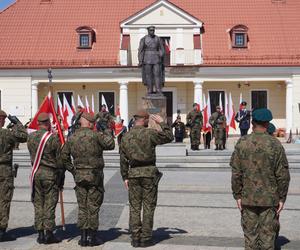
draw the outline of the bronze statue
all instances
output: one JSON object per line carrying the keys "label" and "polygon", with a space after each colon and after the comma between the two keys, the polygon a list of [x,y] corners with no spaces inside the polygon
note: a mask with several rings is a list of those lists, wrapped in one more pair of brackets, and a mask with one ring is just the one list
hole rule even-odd
{"label": "bronze statue", "polygon": [[[155,93],[162,96],[162,88],[164,85],[164,60],[165,50],[162,41],[159,37],[155,35],[155,26],[151,26],[147,28],[148,32],[148,35],[144,36],[140,41],[138,52],[138,56],[139,64],[142,68],[142,80],[144,85],[147,86],[147,91],[148,95]],[[155,86],[155,91],[153,90]]]}

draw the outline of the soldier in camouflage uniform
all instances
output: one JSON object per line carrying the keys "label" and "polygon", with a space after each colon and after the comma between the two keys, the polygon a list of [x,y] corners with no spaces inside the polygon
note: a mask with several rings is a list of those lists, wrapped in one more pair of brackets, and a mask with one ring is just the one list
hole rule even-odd
{"label": "soldier in camouflage uniform", "polygon": [[190,127],[190,133],[191,149],[194,150],[199,150],[200,140],[201,135],[201,131],[203,124],[203,118],[202,114],[200,110],[198,110],[198,105],[199,104],[195,103],[193,105],[193,110],[189,112],[186,119],[187,119],[187,127]]}
{"label": "soldier in camouflage uniform", "polygon": [[101,111],[96,114],[95,117],[96,123],[96,127],[98,131],[105,131],[105,130],[110,128],[111,124],[112,120],[113,122],[113,117],[111,115],[106,109],[107,108],[105,104],[104,103],[101,107]]}
{"label": "soldier in camouflage uniform", "polygon": [[213,129],[213,134],[215,138],[215,142],[216,148],[215,150],[221,150],[225,149],[225,145],[224,140],[226,140],[226,118],[225,116],[221,111],[220,105],[216,107],[216,112],[213,113],[209,119],[209,123],[210,123]]}
{"label": "soldier in camouflage uniform", "polygon": [[[38,232],[37,242],[40,244],[50,244],[59,242],[61,241],[54,236],[53,232],[55,228],[55,211],[58,200],[60,183],[63,173],[62,165],[59,161],[59,157],[61,148],[61,143],[57,134],[52,134],[45,145],[38,169],[34,177],[32,195],[32,199],[34,206],[35,228]],[[41,113],[38,117],[38,123],[39,129],[29,135],[27,144],[32,164],[34,163],[40,142],[43,136],[47,131],[51,131],[51,122],[47,113]]]}
{"label": "soldier in camouflage uniform", "polygon": [[[70,137],[63,148],[61,156],[65,167],[73,172],[76,185],[75,190],[76,195],[79,208],[78,215],[78,221],[77,225],[81,231],[81,237],[78,244],[82,246],[93,246],[102,244],[102,241],[95,236],[99,225],[99,212],[104,196],[104,187],[103,180],[104,176],[103,171],[104,165],[103,154],[103,150],[113,150],[116,145],[109,129],[103,132],[97,132],[93,131],[94,123],[94,118],[88,113],[84,112],[81,117],[80,120],[81,127]],[[73,159],[73,164],[71,161],[71,155]]]}
{"label": "soldier in camouflage uniform", "polygon": [[13,148],[17,142],[26,142],[27,138],[27,134],[25,129],[20,122],[16,121],[12,121],[13,125],[10,130],[3,128],[7,116],[4,111],[0,110],[0,166],[0,242],[5,241],[15,240],[15,238],[5,233],[8,225],[10,206],[13,194],[14,186],[14,175],[12,167],[12,162]]}
{"label": "soldier in camouflage uniform", "polygon": [[267,109],[258,109],[253,112],[253,134],[246,135],[239,140],[232,155],[230,164],[232,168],[232,187],[233,195],[241,212],[242,220],[242,226],[245,238],[245,249],[249,250],[258,249],[275,249],[275,241],[278,230],[278,216],[284,205],[288,191],[290,177],[287,158],[283,147],[277,139],[267,133],[267,129],[269,122],[272,118],[272,113]]}
{"label": "soldier in camouflage uniform", "polygon": [[[158,182],[162,174],[160,173],[155,165],[156,161],[155,146],[171,142],[173,139],[172,129],[165,123],[161,117],[157,115],[153,115],[153,120],[160,125],[162,131],[158,131],[154,129],[147,128],[149,120],[149,114],[144,110],[139,110],[135,116],[135,125],[122,139],[120,151],[120,167],[121,175],[129,192],[130,214],[130,220],[129,222],[132,235],[132,241],[131,243],[133,247],[146,247],[152,245],[152,236],[153,220],[157,199]],[[141,222],[141,211],[143,208],[143,218]]]}

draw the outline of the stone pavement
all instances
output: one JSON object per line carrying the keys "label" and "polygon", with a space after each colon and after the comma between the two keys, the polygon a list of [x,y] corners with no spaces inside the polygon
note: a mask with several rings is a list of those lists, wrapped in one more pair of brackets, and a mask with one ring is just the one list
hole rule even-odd
{"label": "stone pavement", "polygon": [[[154,234],[156,245],[146,249],[167,250],[206,250],[243,249],[243,236],[240,224],[240,214],[232,197],[230,183],[231,173],[229,168],[214,168],[190,167],[182,168],[164,167],[160,169],[164,174],[159,187],[159,195],[158,204],[155,215]],[[15,181],[15,191],[11,211],[11,217],[9,223],[9,231],[19,238],[14,242],[0,243],[0,249],[22,249],[26,250],[49,249],[81,249],[77,244],[79,237],[79,232],[76,227],[77,209],[76,197],[73,189],[74,185],[71,175],[67,173],[64,193],[66,224],[66,233],[60,229],[60,208],[57,206],[57,222],[58,226],[57,235],[63,239],[62,243],[48,246],[36,244],[36,233],[33,227],[33,206],[30,201],[30,191],[28,178],[30,167],[20,167],[18,177]],[[98,236],[105,241],[104,245],[88,249],[120,250],[131,249],[128,231],[128,207],[127,192],[123,186],[118,168],[114,167],[105,168],[105,197],[100,216],[100,226]],[[285,209],[281,215],[281,230],[278,244],[283,249],[300,249],[300,184],[300,169],[297,167],[291,170],[291,186]],[[299,146],[284,145],[293,150],[299,150]]]}

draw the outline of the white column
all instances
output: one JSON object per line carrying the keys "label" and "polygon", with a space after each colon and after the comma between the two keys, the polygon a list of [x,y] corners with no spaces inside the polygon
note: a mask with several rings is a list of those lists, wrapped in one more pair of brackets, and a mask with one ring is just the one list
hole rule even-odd
{"label": "white column", "polygon": [[128,126],[128,91],[128,82],[124,81],[120,81],[119,84],[120,85],[119,92],[119,100],[120,110],[121,118],[124,119],[124,125],[127,126]]}
{"label": "white column", "polygon": [[201,101],[202,103],[203,89],[203,81],[201,80],[195,80],[194,83],[194,101],[195,103],[199,103],[200,105],[201,107],[202,105]]}
{"label": "white column", "polygon": [[33,118],[36,113],[38,109],[38,86],[39,82],[35,81],[32,81],[31,86],[31,115]]}
{"label": "white column", "polygon": [[293,84],[292,80],[287,80],[286,83],[286,134],[289,134],[291,129],[292,129],[293,123]]}

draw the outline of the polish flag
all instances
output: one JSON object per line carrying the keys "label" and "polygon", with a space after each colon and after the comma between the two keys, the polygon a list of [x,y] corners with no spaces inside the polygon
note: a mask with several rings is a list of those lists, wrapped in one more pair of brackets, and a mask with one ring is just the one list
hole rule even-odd
{"label": "polish flag", "polygon": [[210,106],[209,93],[208,96],[208,102],[206,103],[205,95],[203,95],[203,108],[204,106],[203,111],[203,131],[206,132],[210,131],[211,129],[211,125],[209,123],[209,119],[211,114],[210,110]]}
{"label": "polish flag", "polygon": [[120,108],[118,105],[116,112],[116,117],[114,129],[114,133],[116,137],[122,132],[123,126],[122,122],[121,121]]}
{"label": "polish flag", "polygon": [[57,98],[58,108],[57,112],[63,121],[64,116],[63,115],[63,107],[60,99],[58,95]]}
{"label": "polish flag", "polygon": [[82,102],[80,97],[78,94],[78,101],[77,102],[78,106],[80,106],[86,111],[85,107]]}
{"label": "polish flag", "polygon": [[165,47],[164,45],[166,53],[166,54],[170,54],[170,50],[171,52],[170,47],[170,43],[169,39],[164,39],[165,45],[164,43]]}
{"label": "polish flag", "polygon": [[86,111],[89,113],[91,113],[91,111],[88,100],[87,96],[85,95]]}
{"label": "polish flag", "polygon": [[74,97],[72,94],[71,98],[72,106],[71,107],[73,114],[74,116],[76,112],[76,107]]}
{"label": "polish flag", "polygon": [[103,104],[106,105],[107,111],[109,111],[109,108],[104,97],[104,95],[101,95],[101,102],[103,106]]}
{"label": "polish flag", "polygon": [[52,124],[54,124],[60,139],[60,141],[63,145],[65,141],[64,138],[56,113],[54,106],[53,98],[51,94],[51,92],[49,92],[49,93],[44,99],[38,110],[28,127],[29,131],[29,132],[33,132],[34,130],[38,130],[38,118],[39,114],[44,112],[49,114],[51,121],[52,119]]}
{"label": "polish flag", "polygon": [[223,112],[223,108],[222,99],[222,94],[220,93],[219,97],[219,101],[220,111]]}
{"label": "polish flag", "polygon": [[228,114],[230,122],[229,124],[231,128],[232,127],[235,131],[236,129],[235,118],[235,114],[234,105],[232,101],[231,91],[229,94],[229,112]]}
{"label": "polish flag", "polygon": [[69,104],[64,94],[63,97],[63,103],[64,119],[64,126],[66,130],[71,126],[72,120],[73,114],[74,116],[72,109]]}
{"label": "polish flag", "polygon": [[91,114],[95,115],[93,114],[95,113],[94,102],[94,94],[92,94],[92,101],[91,106],[92,104],[91,109]]}
{"label": "polish flag", "polygon": [[230,122],[229,117],[229,109],[228,102],[227,93],[223,93],[225,94],[225,112],[224,114],[226,118],[226,132],[228,136]]}

